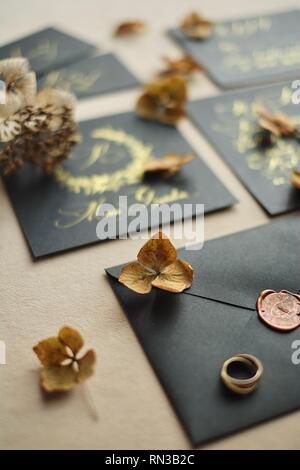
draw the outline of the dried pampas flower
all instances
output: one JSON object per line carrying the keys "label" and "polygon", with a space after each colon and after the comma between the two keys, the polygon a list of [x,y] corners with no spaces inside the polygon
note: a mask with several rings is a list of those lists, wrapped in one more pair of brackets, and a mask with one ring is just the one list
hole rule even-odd
{"label": "dried pampas flower", "polygon": [[27,60],[23,58],[15,58],[0,61],[0,80],[4,83],[5,89],[4,98],[5,96],[5,103],[0,104],[0,142],[6,142],[14,138],[18,133],[20,129],[20,124],[17,118],[10,120],[10,117],[14,115],[25,106],[33,104],[36,93],[36,78],[34,72],[29,71],[29,64]]}
{"label": "dried pampas flower", "polygon": [[170,77],[162,78],[149,83],[145,86],[143,94],[140,97],[137,102],[137,113],[144,118],[158,121],[165,124],[174,125],[179,119],[185,115],[184,107],[187,97],[186,85],[184,79],[179,76],[172,76]]}
{"label": "dried pampas flower", "polygon": [[295,169],[292,174],[291,177],[291,182],[294,186],[295,188],[300,189],[300,169]]}
{"label": "dried pampas flower", "polygon": [[[39,165],[46,172],[51,172],[58,163],[67,158],[74,144],[78,141],[77,128],[74,118],[75,97],[65,91],[50,89],[46,89],[37,94],[30,80],[22,80],[21,71],[27,74],[28,68],[24,66],[24,58],[19,62],[13,59],[2,62],[11,62],[11,66],[5,65],[5,70],[10,69],[10,77],[13,76],[11,68],[15,65],[15,73],[18,77],[18,105],[8,110],[0,132],[0,141],[5,142],[0,151],[0,162],[4,175],[8,175],[23,166],[26,161]],[[9,113],[13,108],[13,112]]]}
{"label": "dried pampas flower", "polygon": [[167,57],[162,58],[166,66],[164,70],[161,73],[162,76],[180,75],[186,78],[193,74],[195,72],[203,71],[203,67],[194,60],[192,56],[188,55],[184,55],[184,56],[177,60],[173,60]]}
{"label": "dried pampas flower", "polygon": [[96,361],[96,356],[93,349],[88,350],[80,359],[78,355],[84,344],[84,340],[78,331],[70,327],[66,326],[60,329],[57,337],[49,337],[39,342],[33,349],[43,366],[41,373],[41,386],[47,392],[65,392],[70,390],[80,383],[84,382],[94,374],[94,368]]}
{"label": "dried pampas flower", "polygon": [[154,287],[171,292],[178,293],[188,288],[192,285],[193,275],[193,269],[190,264],[182,260],[177,259],[176,249],[163,232],[160,231],[155,235],[142,247],[137,256],[137,261],[124,266],[119,277],[119,282],[135,292],[142,294],[148,294]]}
{"label": "dried pampas flower", "polygon": [[147,175],[154,175],[158,174],[163,176],[164,178],[168,178],[179,172],[182,166],[192,161],[195,157],[189,154],[181,154],[171,153],[166,155],[160,159],[156,158],[149,161],[144,167],[144,173],[147,177]]}
{"label": "dried pampas flower", "polygon": [[190,38],[197,39],[206,39],[212,35],[213,27],[213,23],[205,18],[201,15],[195,12],[192,12],[185,17],[180,26],[180,28],[185,35]]}
{"label": "dried pampas flower", "polygon": [[264,106],[259,106],[256,110],[258,117],[258,123],[261,128],[277,137],[293,137],[298,136],[299,132],[297,128],[290,118],[282,113],[278,112],[273,114],[267,110]]}
{"label": "dried pampas flower", "polygon": [[121,23],[115,28],[114,33],[115,36],[129,36],[139,34],[145,32],[146,28],[146,24],[145,23],[141,21],[136,20],[134,21],[126,21]]}

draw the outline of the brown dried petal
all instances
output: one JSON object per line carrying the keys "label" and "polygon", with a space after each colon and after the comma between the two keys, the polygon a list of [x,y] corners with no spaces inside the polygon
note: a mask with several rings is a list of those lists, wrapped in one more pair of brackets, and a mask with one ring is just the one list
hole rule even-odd
{"label": "brown dried petal", "polygon": [[293,136],[297,133],[297,129],[295,125],[289,117],[280,112],[272,114],[263,106],[259,106],[257,109],[257,113],[259,117],[258,122],[261,128],[267,130],[273,134],[278,137],[286,137]]}
{"label": "brown dried petal", "polygon": [[82,383],[94,374],[94,368],[96,361],[96,356],[94,350],[90,349],[79,361],[78,359],[78,364],[79,370],[77,374],[76,379],[78,383]]}
{"label": "brown dried petal", "polygon": [[176,249],[171,242],[162,231],[160,231],[152,237],[140,250],[137,257],[138,260],[142,265],[158,274],[167,266],[172,263],[176,260]]}
{"label": "brown dried petal", "polygon": [[194,60],[192,56],[188,55],[185,55],[179,59],[175,60],[170,59],[167,57],[163,57],[163,61],[165,62],[166,66],[165,70],[162,71],[161,75],[168,75],[177,74],[185,76],[188,76],[195,72],[204,70],[201,66]]}
{"label": "brown dried petal", "polygon": [[122,36],[133,35],[143,33],[146,29],[146,25],[143,21],[128,21],[120,23],[115,29],[114,34],[116,36]]}
{"label": "brown dried petal", "polygon": [[198,39],[205,39],[212,35],[213,27],[213,23],[205,18],[201,15],[195,12],[192,12],[185,17],[180,26],[183,33],[187,36],[191,38]]}
{"label": "brown dried petal", "polygon": [[176,260],[171,264],[164,268],[160,274],[156,278],[152,283],[153,286],[166,291],[179,293],[191,286],[193,278],[193,269],[190,264],[184,261],[180,260]]}
{"label": "brown dried petal", "polygon": [[2,121],[0,121],[0,142],[7,142],[11,140],[21,132],[21,125],[17,118],[12,117]]}
{"label": "brown dried petal", "polygon": [[72,365],[72,364],[65,366],[54,366],[45,367],[41,372],[41,385],[43,389],[47,392],[65,392],[71,390],[77,383],[76,376],[77,374]]}
{"label": "brown dried petal", "polygon": [[44,340],[43,340],[36,345],[33,349],[42,364],[45,366],[60,365],[68,357],[67,352],[63,344],[59,340],[58,338],[54,337],[50,337]]}
{"label": "brown dried petal", "polygon": [[150,292],[152,288],[152,281],[156,278],[156,273],[151,272],[144,267],[144,266],[137,262],[134,262],[127,265],[122,268],[121,273],[119,277],[119,282],[134,291],[141,294],[145,294]]}
{"label": "brown dried petal", "polygon": [[78,331],[70,327],[66,326],[61,329],[60,329],[58,337],[61,342],[66,346],[69,347],[75,356],[78,352],[83,346],[84,345],[84,341],[82,337]]}
{"label": "brown dried petal", "polygon": [[194,159],[194,155],[184,154],[173,154],[169,154],[165,155],[162,159],[154,159],[145,164],[144,170],[145,174],[161,173],[165,177],[169,177],[175,174],[180,170],[183,165],[188,163]]}
{"label": "brown dried petal", "polygon": [[300,170],[294,170],[291,177],[291,181],[294,186],[298,189],[300,189]]}

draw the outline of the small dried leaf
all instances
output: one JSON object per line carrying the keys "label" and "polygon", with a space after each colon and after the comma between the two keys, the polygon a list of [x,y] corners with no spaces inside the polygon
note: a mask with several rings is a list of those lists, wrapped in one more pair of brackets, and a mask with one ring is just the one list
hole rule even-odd
{"label": "small dried leaf", "polygon": [[130,289],[141,294],[145,294],[151,291],[152,286],[171,292],[181,292],[185,289],[191,287],[193,276],[193,270],[191,266],[184,261],[177,259],[176,249],[164,233],[160,231],[155,235],[142,247],[137,256],[138,262],[131,263],[122,268],[119,278],[120,282]]}
{"label": "small dried leaf", "polygon": [[152,282],[155,278],[157,274],[148,270],[141,264],[137,262],[134,262],[127,265],[122,268],[121,273],[119,277],[119,282],[134,291],[141,294],[145,294],[150,292],[152,288]]}
{"label": "small dried leaf", "polygon": [[294,170],[291,177],[291,181],[294,186],[298,189],[300,189],[300,170],[296,169],[297,170]]}
{"label": "small dried leaf", "polygon": [[168,178],[179,172],[182,166],[192,161],[195,157],[189,154],[177,154],[173,153],[171,154],[166,154],[163,158],[159,159],[153,159],[146,163],[144,167],[144,172],[146,175],[151,174],[149,175],[156,174],[162,174],[163,177]]}
{"label": "small dried leaf", "polygon": [[135,20],[133,21],[126,21],[121,23],[115,28],[114,35],[117,36],[127,36],[134,35],[142,33],[146,31],[146,25],[144,22]]}
{"label": "small dried leaf", "polygon": [[273,114],[268,111],[265,107],[259,106],[256,111],[258,115],[258,123],[261,128],[265,130],[278,137],[292,137],[297,135],[298,131],[295,125],[290,118],[282,113],[278,112]]}
{"label": "small dried leaf", "polygon": [[180,26],[181,30],[187,37],[195,39],[205,39],[211,36],[213,31],[213,23],[205,18],[201,15],[195,12],[192,12],[185,17]]}
{"label": "small dried leaf", "polygon": [[82,337],[78,331],[70,327],[66,326],[65,325],[59,332],[58,338],[63,345],[67,346],[70,348],[74,355],[76,355],[83,346],[84,345],[84,341]]}
{"label": "small dried leaf", "polygon": [[172,292],[181,292],[191,286],[193,278],[193,268],[187,262],[180,260],[176,260],[171,264],[165,267],[152,283],[153,286],[158,288]]}
{"label": "small dried leaf", "polygon": [[76,377],[76,381],[79,383],[83,382],[89,378],[94,374],[94,368],[96,361],[96,356],[94,350],[89,350],[82,358],[78,360],[78,369],[79,367],[78,373]]}
{"label": "small dried leaf", "polygon": [[36,354],[41,362],[45,366],[60,365],[68,356],[65,348],[58,338],[54,337],[50,337],[38,343],[33,349]]}
{"label": "small dried leaf", "polygon": [[184,79],[179,76],[170,76],[153,81],[146,85],[143,93],[137,101],[137,111],[139,115],[147,119],[152,119],[167,124],[175,124],[185,113],[184,107],[187,97],[186,85]]}
{"label": "small dried leaf", "polygon": [[42,370],[41,375],[41,384],[43,389],[47,392],[59,392],[68,391],[72,389],[76,384],[76,372],[71,364],[66,366],[52,366],[46,367]]}
{"label": "small dried leaf", "polygon": [[94,374],[94,367],[96,360],[95,351],[89,350],[82,358],[78,358],[77,355],[84,343],[83,339],[79,332],[71,327],[66,326],[60,329],[58,337],[52,337],[40,342],[33,349],[37,355],[44,367],[41,373],[41,384],[44,390],[48,392],[68,391],[73,388],[76,384],[84,381]]}
{"label": "small dried leaf", "polygon": [[166,68],[160,74],[164,76],[177,75],[181,75],[186,78],[195,72],[203,70],[203,67],[194,60],[192,56],[188,55],[185,55],[179,59],[175,60],[170,59],[167,57],[163,57],[163,61],[166,63]]}

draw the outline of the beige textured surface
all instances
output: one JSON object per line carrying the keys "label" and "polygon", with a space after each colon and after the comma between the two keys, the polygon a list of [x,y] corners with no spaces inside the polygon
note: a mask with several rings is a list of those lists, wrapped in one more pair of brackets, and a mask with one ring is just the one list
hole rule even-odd
{"label": "beige textured surface", "polygon": [[[32,261],[18,224],[4,190],[0,184],[0,338],[7,343],[7,366],[0,366],[0,448],[15,448],[38,449],[44,448],[79,449],[93,448],[112,449],[170,449],[189,448],[189,442],[176,416],[150,366],[108,284],[103,272],[104,268],[134,258],[140,243],[132,240],[110,242],[79,250],[36,263]],[[54,0],[11,0],[1,3],[0,28],[0,44],[52,23],[100,44],[103,50],[116,50],[124,61],[142,79],[146,80],[157,71],[161,54],[177,54],[178,48],[162,34],[166,27],[176,23],[187,11],[200,5],[207,16],[217,18],[236,16],[286,8],[300,2],[248,0],[209,0],[197,1],[153,0],[149,1],[129,0]],[[57,399],[44,400],[38,385],[38,363],[30,348],[41,337],[54,334],[62,324],[69,324],[80,329],[89,344],[96,349],[98,356],[97,375],[87,384],[99,413],[98,421],[93,420],[84,390],[79,388],[73,394]],[[234,209],[206,217],[206,235],[207,239],[268,222],[265,214],[189,121],[180,124],[184,134],[241,202]],[[300,448],[300,412],[298,412],[205,446],[211,449],[227,449]],[[87,118],[130,109],[137,93],[132,91],[87,101],[79,106],[79,118]],[[151,25],[150,33],[136,40],[114,40],[110,36],[112,24],[125,17],[145,18]],[[196,97],[218,92],[214,86],[203,76],[199,76],[192,87],[191,96]]]}

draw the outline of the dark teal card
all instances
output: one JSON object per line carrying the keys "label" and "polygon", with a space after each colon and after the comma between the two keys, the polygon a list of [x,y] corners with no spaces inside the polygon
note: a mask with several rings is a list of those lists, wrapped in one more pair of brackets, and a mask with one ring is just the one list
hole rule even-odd
{"label": "dark teal card", "polygon": [[117,91],[128,88],[136,87],[141,84],[134,76],[120,61],[114,54],[109,53],[95,57],[87,58],[60,69],[50,71],[38,81],[39,88],[50,87],[62,89],[72,92],[79,98],[87,98],[96,95]]}
{"label": "dark teal card", "polygon": [[187,38],[179,29],[172,29],[168,32],[182,47],[207,69],[209,75],[221,88],[232,88],[246,86],[274,81],[281,81],[293,77],[298,78],[300,73],[300,10],[293,10],[286,12],[249,17],[221,22],[215,25],[214,33],[211,37],[204,41]]}
{"label": "dark teal card", "polygon": [[258,104],[263,104],[273,112],[281,111],[292,118],[294,122],[300,125],[300,109],[298,105],[292,103],[292,96],[294,92],[290,82],[286,84],[276,85],[232,93],[192,102],[188,106],[188,113],[244,184],[251,193],[270,215],[275,215],[293,210],[300,209],[300,191],[292,186],[290,179],[293,169],[300,166],[300,143],[297,139],[280,138],[271,146],[262,148],[257,145],[254,134],[257,130],[257,117],[255,109]]}
{"label": "dark teal card", "polygon": [[38,76],[49,70],[64,66],[80,59],[92,53],[96,48],[95,46],[78,38],[52,27],[49,27],[13,42],[0,47],[0,60],[12,57],[21,56],[29,59],[31,66]]}
{"label": "dark teal card", "polygon": [[[99,205],[112,204],[112,211],[106,216],[119,220],[119,196],[127,196],[128,207],[134,204],[143,204],[148,212],[152,204],[169,204],[177,202],[181,207],[189,202],[192,206],[189,217],[196,216],[198,209],[197,204],[204,204],[206,213],[229,207],[237,201],[231,194],[199,158],[184,166],[178,174],[169,179],[159,178],[148,180],[143,179],[143,166],[153,155],[162,156],[167,152],[192,153],[192,149],[176,128],[142,120],[133,111],[86,121],[80,123],[81,142],[74,150],[70,159],[57,168],[53,176],[44,176],[39,169],[29,166],[5,179],[7,190],[22,228],[33,254],[37,258],[99,241],[95,230],[99,219],[96,212]],[[135,231],[158,226],[146,218],[139,225]],[[182,219],[182,214],[171,213],[169,220],[161,219],[161,223]],[[127,227],[116,225],[115,237],[127,233]]]}

